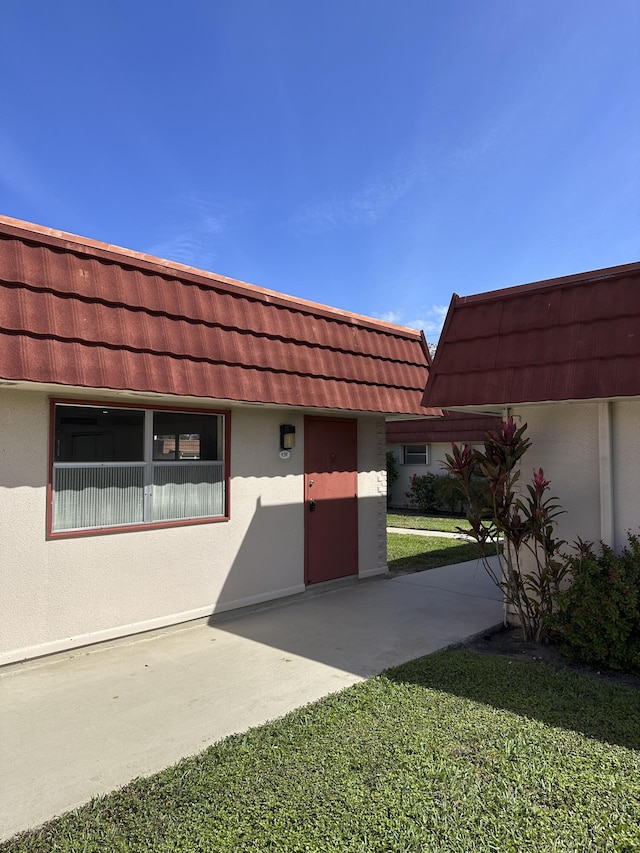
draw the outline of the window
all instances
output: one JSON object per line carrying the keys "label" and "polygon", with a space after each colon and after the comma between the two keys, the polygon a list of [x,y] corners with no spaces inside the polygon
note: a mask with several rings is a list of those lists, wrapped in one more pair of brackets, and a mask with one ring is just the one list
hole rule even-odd
{"label": "window", "polygon": [[51,533],[131,526],[208,520],[226,517],[225,415],[216,413],[156,410],[118,406],[78,405],[71,403],[54,403]]}
{"label": "window", "polygon": [[403,460],[404,464],[411,464],[428,465],[430,460],[430,446],[426,444],[422,444],[418,445],[403,445]]}

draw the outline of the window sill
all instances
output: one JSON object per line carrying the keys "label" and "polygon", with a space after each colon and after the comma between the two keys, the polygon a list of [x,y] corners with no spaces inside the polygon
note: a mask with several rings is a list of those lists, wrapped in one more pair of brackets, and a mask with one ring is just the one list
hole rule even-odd
{"label": "window sill", "polygon": [[46,536],[47,540],[54,540],[76,538],[82,538],[90,536],[107,535],[153,530],[170,529],[180,527],[189,527],[197,525],[227,522],[231,519],[229,515],[205,518],[180,520],[142,524],[123,525],[108,527],[90,528],[78,530],[71,530],[49,531]]}

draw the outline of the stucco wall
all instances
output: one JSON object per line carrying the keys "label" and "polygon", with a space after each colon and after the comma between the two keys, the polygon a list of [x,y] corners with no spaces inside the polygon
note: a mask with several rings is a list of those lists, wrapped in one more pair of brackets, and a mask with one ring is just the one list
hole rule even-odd
{"label": "stucco wall", "polygon": [[617,402],[612,404],[612,438],[614,465],[613,478],[615,548],[620,549],[627,543],[627,530],[640,534],[640,401]]}
{"label": "stucco wall", "polygon": [[[528,424],[528,434],[532,441],[532,447],[525,458],[523,479],[528,479],[533,468],[543,467],[545,474],[551,481],[552,493],[557,496],[566,513],[559,518],[558,533],[571,544],[577,537],[597,542],[607,533],[601,526],[600,499],[601,494],[599,424],[598,402],[584,404],[563,403],[513,408]],[[640,514],[638,510],[638,492],[640,488],[640,400],[610,403],[611,433],[611,464],[613,487],[613,547],[620,550],[626,542],[626,534],[629,529],[637,531],[640,525]]]}
{"label": "stucco wall", "polygon": [[[551,491],[566,512],[558,518],[557,536],[567,542],[564,551],[568,552],[577,538],[596,543],[607,538],[606,522],[601,516],[601,454],[599,404],[594,403],[556,403],[527,407],[514,407],[512,411],[520,423],[528,423],[527,433],[533,444],[524,458],[522,468],[522,486],[531,481],[532,470],[542,467],[551,484]],[[640,442],[638,431],[640,420],[640,401],[610,403],[611,440],[610,445],[613,514],[613,535],[610,543],[618,552],[625,546],[629,529],[639,532],[638,492],[640,481]],[[531,558],[525,551],[524,566],[531,570],[535,567]],[[515,622],[516,618],[512,612],[509,617]]]}
{"label": "stucco wall", "polygon": [[597,404],[559,404],[514,408],[513,413],[520,416],[522,423],[528,423],[527,433],[533,445],[524,458],[522,466],[522,483],[530,482],[533,469],[543,468],[545,475],[551,482],[551,494],[556,495],[566,513],[559,517],[558,530],[560,537],[572,543],[578,536],[583,539],[600,539],[599,460],[598,413]]}
{"label": "stucco wall", "polygon": [[[45,519],[48,470],[49,401],[46,393],[0,389],[0,594],[4,613],[0,625],[0,661],[19,659],[178,622],[304,590],[304,509],[303,505],[304,413],[237,407],[231,414],[231,519],[225,522],[46,541]],[[379,490],[380,453],[376,445],[377,418],[363,418],[359,430],[360,454],[360,565],[362,575],[380,569]],[[296,446],[288,460],[279,459],[279,424],[285,421],[296,425]]]}

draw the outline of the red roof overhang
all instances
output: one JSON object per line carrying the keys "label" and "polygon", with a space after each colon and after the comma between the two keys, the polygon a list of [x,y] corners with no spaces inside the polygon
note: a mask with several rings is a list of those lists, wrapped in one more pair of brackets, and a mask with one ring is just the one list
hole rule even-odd
{"label": "red roof overhang", "polygon": [[434,414],[421,404],[430,359],[422,333],[260,288],[203,271],[0,216],[0,375],[2,379],[304,407],[397,414]]}
{"label": "red roof overhang", "polygon": [[483,416],[454,412],[444,412],[442,417],[429,418],[388,422],[386,426],[387,443],[403,444],[437,442],[459,442],[463,443],[482,442],[487,431],[495,429],[500,421],[500,417]]}

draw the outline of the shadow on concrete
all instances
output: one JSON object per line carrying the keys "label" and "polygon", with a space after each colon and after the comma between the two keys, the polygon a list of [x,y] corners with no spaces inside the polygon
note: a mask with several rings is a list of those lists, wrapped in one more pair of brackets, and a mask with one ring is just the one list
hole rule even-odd
{"label": "shadow on concrete", "polygon": [[502,618],[502,604],[500,594],[477,561],[473,561],[414,574],[365,580],[348,580],[324,587],[319,585],[287,602],[272,605],[247,614],[212,618],[209,624],[221,631],[309,660],[314,660],[342,671],[366,677],[413,658],[433,652],[499,624]]}

